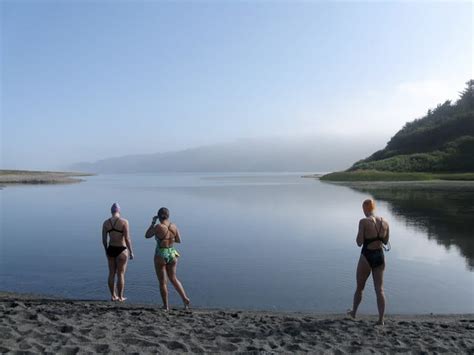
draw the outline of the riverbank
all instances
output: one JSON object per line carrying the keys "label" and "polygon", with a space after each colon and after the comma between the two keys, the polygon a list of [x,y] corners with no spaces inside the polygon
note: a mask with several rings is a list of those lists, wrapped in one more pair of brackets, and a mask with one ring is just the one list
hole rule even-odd
{"label": "riverbank", "polygon": [[474,173],[436,173],[414,172],[395,172],[371,170],[356,170],[354,171],[349,171],[335,172],[320,176],[311,176],[315,178],[318,178],[322,181],[344,182],[361,181],[432,181],[436,180],[451,181],[474,181]]}
{"label": "riverbank", "polygon": [[163,311],[157,307],[114,303],[110,302],[57,299],[11,293],[0,292],[0,352],[14,351],[31,352],[64,352],[68,353],[87,352],[160,352],[192,352],[217,353],[228,352],[341,353],[434,353],[468,353],[474,351],[474,314],[464,315],[388,316],[384,327],[374,326],[376,316],[363,316],[355,321],[342,315],[321,315],[297,313],[194,309],[189,311],[179,310]]}
{"label": "riverbank", "polygon": [[0,185],[23,184],[54,184],[75,183],[85,181],[79,177],[92,176],[93,174],[74,172],[63,172],[41,171],[12,170],[11,170],[0,170]]}

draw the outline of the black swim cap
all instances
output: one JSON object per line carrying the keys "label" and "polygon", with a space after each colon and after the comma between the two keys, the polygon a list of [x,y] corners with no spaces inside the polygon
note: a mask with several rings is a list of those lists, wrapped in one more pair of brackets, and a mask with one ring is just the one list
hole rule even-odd
{"label": "black swim cap", "polygon": [[165,207],[161,207],[158,212],[158,217],[160,220],[161,221],[168,219],[170,214],[168,209]]}

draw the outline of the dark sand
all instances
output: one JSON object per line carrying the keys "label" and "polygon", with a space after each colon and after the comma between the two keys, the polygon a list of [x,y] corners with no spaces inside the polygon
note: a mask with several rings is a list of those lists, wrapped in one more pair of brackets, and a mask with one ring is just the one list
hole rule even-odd
{"label": "dark sand", "polygon": [[376,316],[363,316],[357,320],[348,319],[343,315],[325,315],[227,310],[213,310],[195,309],[187,311],[177,309],[165,312],[154,306],[133,305],[108,302],[55,299],[9,293],[0,293],[0,352],[67,353],[106,352],[148,353],[153,352],[203,352],[210,353],[235,352],[302,353],[307,352],[321,354],[368,353],[444,353],[449,354],[474,353],[474,315],[388,316],[384,327],[374,326]]}

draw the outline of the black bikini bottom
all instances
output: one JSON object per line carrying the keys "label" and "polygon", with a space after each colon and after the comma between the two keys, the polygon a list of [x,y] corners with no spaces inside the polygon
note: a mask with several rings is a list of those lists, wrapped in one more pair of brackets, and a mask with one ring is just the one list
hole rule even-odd
{"label": "black bikini bottom", "polygon": [[123,251],[127,249],[126,247],[122,246],[110,246],[110,244],[107,248],[106,253],[108,257],[114,257],[114,258],[121,254]]}
{"label": "black bikini bottom", "polygon": [[364,255],[368,262],[371,268],[373,269],[380,266],[384,265],[384,254],[383,249],[377,249],[373,250],[367,249],[363,249],[361,253]]}

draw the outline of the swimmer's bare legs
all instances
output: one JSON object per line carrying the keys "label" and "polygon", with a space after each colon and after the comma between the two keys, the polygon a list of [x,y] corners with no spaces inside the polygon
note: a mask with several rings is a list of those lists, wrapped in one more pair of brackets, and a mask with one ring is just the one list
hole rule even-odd
{"label": "swimmer's bare legs", "polygon": [[353,308],[346,313],[353,318],[357,317],[356,316],[357,310],[362,300],[362,294],[365,287],[366,282],[371,272],[371,268],[366,259],[365,256],[361,255],[359,261],[357,268],[356,277],[357,284],[356,289],[353,300]]}
{"label": "swimmer's bare legs", "polygon": [[184,304],[186,310],[188,308],[190,304],[190,300],[187,296],[185,292],[184,288],[181,283],[178,279],[176,275],[178,260],[176,257],[173,262],[169,264],[166,265],[166,271],[169,279],[180,296],[181,297]]}
{"label": "swimmer's bare legs", "polygon": [[167,282],[166,267],[166,263],[164,259],[159,256],[155,256],[154,261],[155,266],[155,270],[159,283],[160,292],[163,303],[163,309],[168,310],[169,310],[168,295]]}
{"label": "swimmer's bare legs", "polygon": [[123,302],[127,299],[124,296],[125,278],[125,274],[129,257],[128,256],[128,250],[126,250],[120,254],[116,259],[117,267],[117,285],[118,301]]}
{"label": "swimmer's bare legs", "polygon": [[109,270],[108,281],[108,285],[111,296],[111,301],[117,301],[118,299],[115,288],[115,278],[117,266],[116,263],[116,259],[112,257],[107,257]]}
{"label": "swimmer's bare legs", "polygon": [[385,298],[383,286],[383,280],[384,274],[385,264],[372,270],[373,281],[376,294],[378,310],[379,315],[379,319],[377,323],[379,325],[384,325],[385,302]]}

